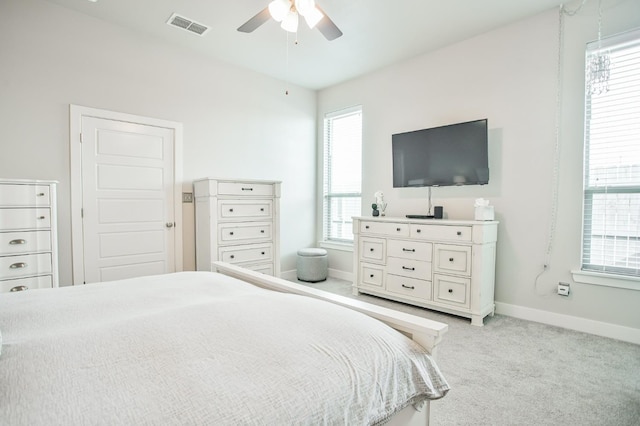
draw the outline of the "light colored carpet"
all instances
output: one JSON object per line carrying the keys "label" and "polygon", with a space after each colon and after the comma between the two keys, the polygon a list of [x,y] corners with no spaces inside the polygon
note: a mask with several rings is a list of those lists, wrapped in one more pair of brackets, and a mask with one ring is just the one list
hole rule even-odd
{"label": "light colored carpet", "polygon": [[615,340],[500,315],[486,318],[484,327],[472,327],[469,320],[366,295],[352,296],[350,282],[333,279],[314,284],[299,282],[313,287],[421,316],[448,324],[449,330],[440,346],[437,361],[452,389],[446,397],[432,403],[432,425],[583,425],[640,426],[640,346]]}

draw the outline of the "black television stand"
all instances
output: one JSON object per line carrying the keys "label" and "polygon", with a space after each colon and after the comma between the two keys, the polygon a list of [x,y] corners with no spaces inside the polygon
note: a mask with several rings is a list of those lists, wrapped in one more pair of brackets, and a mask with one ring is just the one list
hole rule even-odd
{"label": "black television stand", "polygon": [[434,219],[435,217],[436,216],[430,215],[413,215],[409,214],[405,217],[412,219]]}

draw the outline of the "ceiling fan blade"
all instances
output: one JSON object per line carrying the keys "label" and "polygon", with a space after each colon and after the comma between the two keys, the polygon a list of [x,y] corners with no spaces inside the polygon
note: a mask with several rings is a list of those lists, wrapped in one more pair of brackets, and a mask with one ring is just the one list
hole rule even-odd
{"label": "ceiling fan blade", "polygon": [[270,14],[267,6],[266,8],[259,12],[242,25],[236,29],[238,31],[248,33],[252,32],[260,26],[270,19]]}
{"label": "ceiling fan blade", "polygon": [[321,8],[316,4],[316,7],[321,11],[324,16],[317,24],[316,27],[325,37],[327,40],[331,41],[343,35],[343,33]]}

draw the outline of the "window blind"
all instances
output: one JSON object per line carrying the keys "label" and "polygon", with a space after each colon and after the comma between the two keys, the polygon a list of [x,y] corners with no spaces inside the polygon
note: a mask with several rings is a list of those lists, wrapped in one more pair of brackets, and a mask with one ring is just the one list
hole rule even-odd
{"label": "window blind", "polygon": [[[625,275],[640,276],[640,29],[591,43],[586,48],[585,125],[584,204],[582,266],[583,270]],[[591,85],[594,59],[601,64],[608,54],[608,88],[597,90]]]}
{"label": "window blind", "polygon": [[353,242],[352,221],[352,216],[357,216],[361,214],[361,191],[362,169],[361,165],[362,151],[362,114],[360,106],[326,115],[324,125],[325,132],[324,139],[323,196],[323,237],[325,241],[346,242]]}

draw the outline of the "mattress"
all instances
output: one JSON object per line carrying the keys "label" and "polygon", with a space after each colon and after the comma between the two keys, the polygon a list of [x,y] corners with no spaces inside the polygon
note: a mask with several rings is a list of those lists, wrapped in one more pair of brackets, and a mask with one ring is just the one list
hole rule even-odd
{"label": "mattress", "polygon": [[365,315],[320,300],[262,289],[234,278],[211,272],[185,272],[80,286],[0,294],[0,328],[2,347],[0,358],[0,424],[70,424],[257,425],[380,424],[405,406],[443,397],[450,388],[433,360],[420,346],[388,326]]}

